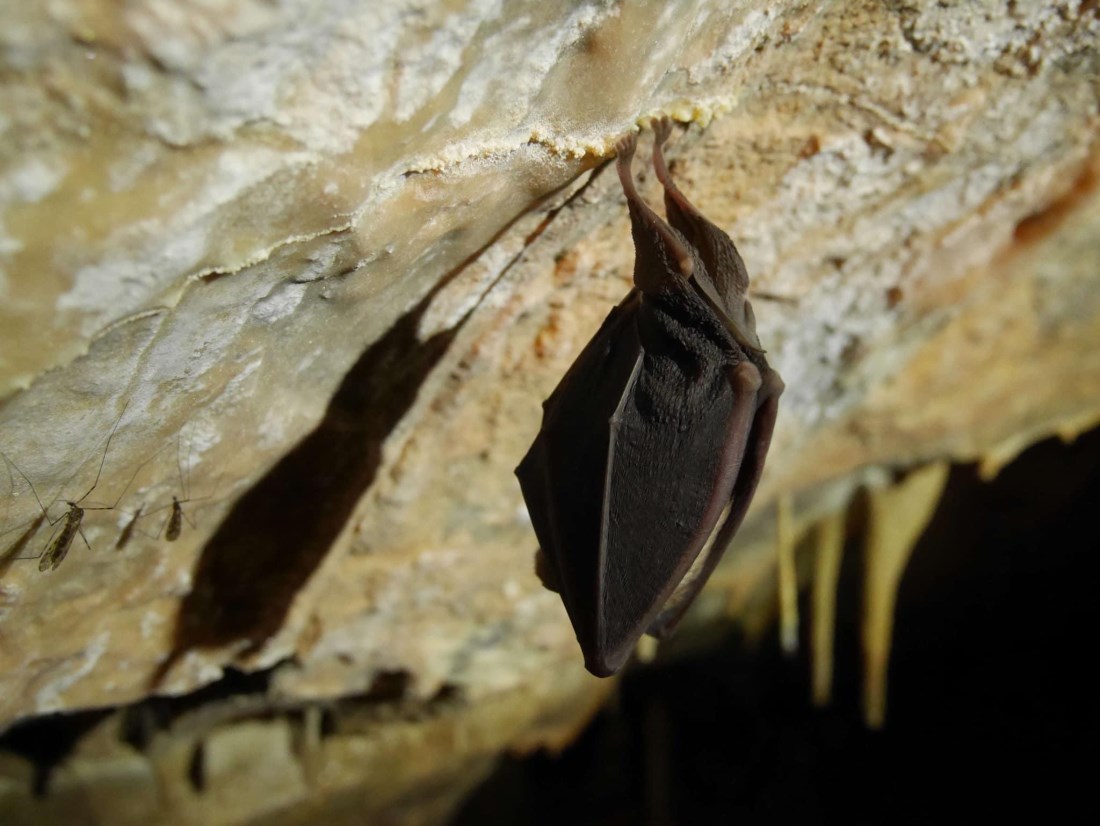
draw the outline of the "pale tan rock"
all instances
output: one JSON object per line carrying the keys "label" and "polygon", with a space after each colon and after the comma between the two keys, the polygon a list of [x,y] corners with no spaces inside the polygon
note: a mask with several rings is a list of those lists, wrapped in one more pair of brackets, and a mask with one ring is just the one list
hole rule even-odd
{"label": "pale tan rock", "polygon": [[[694,626],[734,614],[751,626],[774,609],[774,559],[765,510],[779,492],[796,493],[795,519],[806,521],[844,499],[877,470],[941,459],[985,460],[989,470],[1048,433],[1071,434],[1100,419],[1100,197],[1096,192],[1098,17],[1080,2],[898,6],[875,3],[511,3],[168,3],[61,2],[0,5],[0,408],[0,447],[20,470],[0,474],[0,726],[33,714],[136,702],[151,692],[182,694],[219,679],[225,667],[272,669],[269,702],[295,704],[368,692],[382,674],[406,674],[406,702],[426,703],[447,686],[460,687],[484,761],[510,743],[538,742],[540,711],[552,707],[563,739],[607,689],[586,677],[560,600],[542,589],[531,568],[535,542],[511,471],[538,429],[541,402],[630,282],[633,251],[617,181],[598,169],[618,135],[655,113],[692,123],[669,147],[674,173],[693,202],[734,236],[752,274],[761,339],[788,386],[756,511],[690,621]],[[5,553],[40,513],[24,474],[45,501],[77,497],[91,485],[103,458],[103,473],[87,504],[120,504],[116,511],[90,511],[65,563],[50,575]],[[173,496],[190,500],[179,541],[161,539]],[[118,535],[139,505],[147,509],[129,546],[115,552]],[[515,725],[496,727],[503,697],[523,708]],[[442,758],[432,765],[470,783],[475,775]],[[50,533],[43,525],[21,552],[38,553]],[[640,187],[658,203],[649,175]]]}
{"label": "pale tan rock", "polygon": [[65,765],[53,773],[48,791],[48,806],[58,811],[57,821],[68,822],[106,822],[138,826],[151,821],[163,812],[162,802],[151,765],[145,756],[131,750],[127,754],[121,751],[110,757],[78,758],[68,760]]}
{"label": "pale tan rock", "polygon": [[205,823],[237,823],[292,807],[306,797],[308,792],[300,765],[291,751],[291,731],[285,719],[269,722],[245,722],[211,733],[203,743],[201,765],[202,780],[201,787],[206,812]]}
{"label": "pale tan rock", "polygon": [[0,811],[15,813],[25,812],[32,806],[32,790],[35,774],[34,764],[30,760],[6,752],[0,754]]}

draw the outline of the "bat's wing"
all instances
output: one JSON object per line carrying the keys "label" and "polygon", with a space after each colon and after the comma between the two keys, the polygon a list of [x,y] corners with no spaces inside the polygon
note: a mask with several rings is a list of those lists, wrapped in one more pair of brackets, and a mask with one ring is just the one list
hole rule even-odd
{"label": "bat's wing", "polygon": [[660,359],[646,358],[636,382],[613,423],[606,500],[607,508],[596,609],[599,620],[592,652],[585,651],[591,671],[611,673],[620,667],[694,563],[730,499],[752,427],[760,381],[758,369],[748,360],[734,366],[716,364],[698,379],[674,389],[675,398],[669,398],[670,387]]}
{"label": "bat's wing", "polygon": [[560,593],[585,654],[596,637],[596,605],[604,506],[604,491],[610,442],[610,421],[625,393],[642,354],[634,323],[640,296],[634,291],[614,309],[545,403],[542,428],[516,471],[532,523],[541,546],[541,572]]}
{"label": "bat's wing", "polygon": [[744,458],[740,465],[726,516],[710,542],[706,558],[692,570],[650,626],[647,633],[657,637],[666,637],[680,621],[717,566],[740,526],[750,504],[761,476],[774,429],[780,396],[784,388],[782,380],[775,371],[767,371],[758,395],[758,408],[753,420]]}

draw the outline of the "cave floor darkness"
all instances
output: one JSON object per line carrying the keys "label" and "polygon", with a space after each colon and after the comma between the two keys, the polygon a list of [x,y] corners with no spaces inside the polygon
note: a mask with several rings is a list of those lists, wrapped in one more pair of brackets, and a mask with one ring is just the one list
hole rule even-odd
{"label": "cave floor darkness", "polygon": [[883,824],[967,822],[1034,812],[1046,820],[1074,810],[1095,811],[1095,755],[1100,726],[1094,682],[1086,677],[1100,626],[1095,592],[1100,583],[1100,435],[1099,429],[1066,446],[1053,439],[1032,447],[990,484],[979,482],[974,466],[956,467],[935,517],[912,556],[899,592],[886,728],[872,733],[861,724],[859,647],[860,547],[857,538],[847,544],[838,603],[834,703],[824,711],[810,707],[806,630],[809,607],[803,598],[803,654],[793,662],[784,660],[773,642],[753,652],[733,639],[709,655],[632,670],[623,680],[617,704],[602,713],[579,740],[560,757],[507,758],[457,813],[452,826],[489,823],[568,824]]}

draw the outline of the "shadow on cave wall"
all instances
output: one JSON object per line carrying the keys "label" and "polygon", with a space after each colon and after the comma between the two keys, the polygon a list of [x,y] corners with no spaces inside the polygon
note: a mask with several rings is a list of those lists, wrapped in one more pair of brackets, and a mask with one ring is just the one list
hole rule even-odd
{"label": "shadow on cave wall", "polygon": [[[154,688],[188,650],[248,641],[248,651],[256,650],[281,627],[296,595],[321,563],[355,507],[374,480],[381,462],[383,441],[411,407],[425,378],[436,366],[472,313],[472,307],[457,323],[423,341],[416,336],[421,320],[438,293],[514,225],[519,213],[481,249],[439,280],[421,301],[363,353],[344,378],[319,424],[235,504],[203,550],[193,575],[193,588],[179,607],[171,652],[149,681]],[[594,163],[585,182],[551,210],[526,238],[522,249],[500,270],[494,285],[522,258],[528,246],[550,226],[561,211],[581,197],[611,163],[607,160]],[[571,184],[567,183],[543,199],[552,198]]]}
{"label": "shadow on cave wall", "polygon": [[296,595],[323,560],[363,494],[374,481],[381,459],[383,441],[412,405],[424,380],[447,350],[463,323],[421,341],[417,337],[418,323],[447,278],[365,352],[346,375],[319,424],[236,503],[204,548],[193,575],[193,588],[179,608],[171,654],[152,679],[155,686],[187,650],[246,640],[254,651],[281,627]]}

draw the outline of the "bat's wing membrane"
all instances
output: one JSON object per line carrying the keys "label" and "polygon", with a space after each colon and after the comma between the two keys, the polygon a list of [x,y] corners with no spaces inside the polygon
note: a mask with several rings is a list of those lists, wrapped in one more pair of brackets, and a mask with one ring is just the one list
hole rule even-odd
{"label": "bat's wing membrane", "polygon": [[730,500],[756,411],[756,368],[747,365],[746,382],[728,380],[727,369],[713,371],[713,380],[693,384],[691,391],[681,396],[683,415],[665,420],[655,419],[644,400],[648,377],[644,367],[612,433],[614,462],[609,469],[608,502],[609,521],[605,535],[599,596],[599,647],[610,670],[617,670],[630,654],[638,638],[649,627],[692,566]]}
{"label": "bat's wing membrane", "polygon": [[713,572],[743,521],[761,476],[774,429],[779,398],[785,386],[777,374],[771,371],[764,378],[758,398],[759,406],[754,416],[743,459],[740,464],[727,511],[706,552],[707,556],[689,574],[690,579],[681,583],[671,600],[662,609],[647,631],[652,636],[665,637],[675,628]]}
{"label": "bat's wing membrane", "polygon": [[551,575],[562,598],[587,657],[596,639],[596,609],[604,503],[604,490],[610,442],[610,420],[623,397],[641,353],[634,325],[639,296],[635,292],[614,309],[545,403],[542,429],[516,471],[541,548],[545,572]]}

